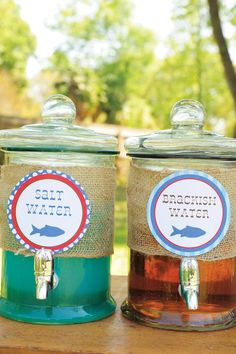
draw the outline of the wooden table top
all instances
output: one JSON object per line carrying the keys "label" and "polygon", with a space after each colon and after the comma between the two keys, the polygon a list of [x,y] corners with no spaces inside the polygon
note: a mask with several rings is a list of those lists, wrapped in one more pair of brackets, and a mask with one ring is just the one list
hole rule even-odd
{"label": "wooden table top", "polygon": [[154,354],[154,353],[167,354],[171,353],[176,354],[204,354],[213,353],[236,354],[236,328],[216,332],[194,333],[176,332],[151,328],[139,325],[122,317],[119,308],[127,293],[127,281],[126,277],[113,276],[112,281],[112,293],[117,302],[118,307],[115,315],[101,321],[91,323],[74,325],[34,325],[22,323],[0,318],[0,354],[58,354],[62,353],[79,354]]}

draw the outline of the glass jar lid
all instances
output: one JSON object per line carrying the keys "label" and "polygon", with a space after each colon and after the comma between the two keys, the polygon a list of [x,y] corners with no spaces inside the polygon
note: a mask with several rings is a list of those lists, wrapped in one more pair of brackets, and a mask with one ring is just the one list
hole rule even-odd
{"label": "glass jar lid", "polygon": [[236,160],[236,139],[224,137],[223,135],[203,130],[205,115],[204,107],[197,101],[186,99],[183,100],[179,101],[172,107],[171,116],[172,129],[160,131],[149,135],[128,138],[125,143],[126,152],[127,151],[128,156],[162,158],[198,158],[223,159]]}
{"label": "glass jar lid", "polygon": [[42,113],[43,123],[37,124],[26,125],[18,129],[10,129],[0,131],[0,145],[3,150],[24,151],[43,151],[64,152],[68,151],[73,152],[98,153],[109,154],[118,154],[118,141],[115,137],[104,134],[97,133],[92,130],[73,124],[76,116],[76,109],[74,103],[68,97],[58,94],[52,96],[47,99],[43,106]]}

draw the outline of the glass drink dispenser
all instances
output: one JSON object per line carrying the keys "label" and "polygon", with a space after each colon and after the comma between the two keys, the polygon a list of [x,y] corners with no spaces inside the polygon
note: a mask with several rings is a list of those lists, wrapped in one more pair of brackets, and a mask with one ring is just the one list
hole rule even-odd
{"label": "glass drink dispenser", "polygon": [[220,329],[236,325],[236,181],[236,140],[203,130],[204,110],[200,103],[190,100],[182,100],[173,107],[171,115],[172,129],[145,136],[127,139],[126,150],[132,158],[128,186],[128,243],[131,250],[128,297],[122,305],[122,313],[128,318],[149,326],[178,330],[196,330],[200,331]]}
{"label": "glass drink dispenser", "polygon": [[1,280],[0,315],[16,320],[35,323],[78,323],[99,320],[112,314],[115,309],[115,303],[110,294],[110,256],[113,251],[113,221],[115,178],[115,167],[114,162],[117,151],[117,139],[72,124],[75,118],[75,106],[70,99],[62,95],[54,95],[47,100],[42,111],[43,123],[25,126],[19,129],[6,130],[0,131],[0,145],[4,153],[4,163],[1,168],[0,191]]}

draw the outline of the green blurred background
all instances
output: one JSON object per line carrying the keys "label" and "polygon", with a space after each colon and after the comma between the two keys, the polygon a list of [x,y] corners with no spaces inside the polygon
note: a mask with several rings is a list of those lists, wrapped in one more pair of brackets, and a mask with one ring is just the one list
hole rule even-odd
{"label": "green blurred background", "polygon": [[39,120],[41,103],[52,93],[61,93],[69,96],[75,103],[77,110],[77,123],[118,137],[122,154],[118,161],[116,205],[115,252],[111,271],[116,274],[123,274],[127,273],[128,250],[125,245],[127,233],[125,190],[129,162],[125,157],[123,142],[128,137],[170,127],[169,113],[173,103],[183,98],[192,98],[201,101],[206,109],[206,128],[231,136],[236,137],[236,75],[235,71],[236,55],[236,3],[231,0],[169,0],[163,1],[147,0],[53,0],[49,2],[24,0],[0,0],[1,19],[0,24],[0,128],[16,127]]}

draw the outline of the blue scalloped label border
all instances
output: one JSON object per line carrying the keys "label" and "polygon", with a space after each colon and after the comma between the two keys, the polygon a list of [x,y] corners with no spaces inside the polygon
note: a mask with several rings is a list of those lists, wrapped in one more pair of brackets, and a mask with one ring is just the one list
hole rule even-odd
{"label": "blue scalloped label border", "polygon": [[82,239],[86,232],[88,228],[90,220],[91,212],[91,208],[89,200],[87,194],[84,189],[78,181],[71,176],[63,172],[56,170],[47,169],[43,170],[38,170],[33,172],[26,175],[16,184],[12,190],[8,199],[7,214],[8,222],[10,229],[16,240],[18,242],[27,249],[35,253],[37,249],[44,248],[42,247],[51,249],[51,247],[38,245],[38,247],[32,246],[32,244],[23,233],[19,231],[19,228],[14,221],[16,219],[15,215],[13,218],[13,207],[14,203],[21,193],[20,192],[26,184],[30,184],[34,182],[35,178],[44,179],[47,174],[47,178],[51,177],[52,179],[61,178],[61,181],[67,184],[69,183],[72,187],[75,190],[79,193],[83,201],[83,211],[86,215],[85,216],[85,221],[81,231],[76,237],[77,238],[73,237],[73,241],[71,243],[71,237],[68,241],[62,248],[55,249],[57,248],[52,249],[54,253],[60,253],[65,252],[72,248]]}

